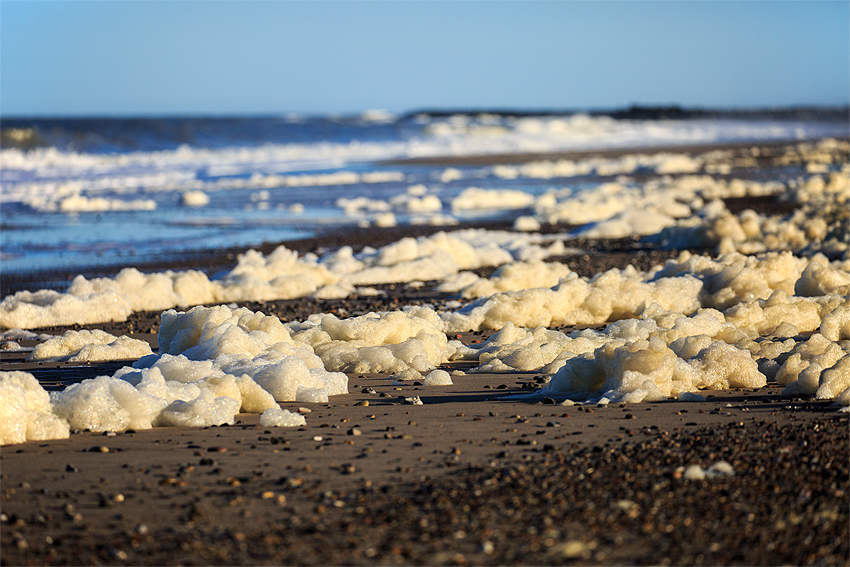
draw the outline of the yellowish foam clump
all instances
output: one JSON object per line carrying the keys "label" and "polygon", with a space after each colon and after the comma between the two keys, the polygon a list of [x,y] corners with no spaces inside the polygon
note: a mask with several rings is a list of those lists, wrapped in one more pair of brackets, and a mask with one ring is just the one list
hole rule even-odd
{"label": "yellowish foam clump", "polygon": [[[847,380],[846,371],[843,365],[833,372],[824,376],[824,372],[831,369],[850,352],[850,343],[843,341],[843,343],[833,342],[820,333],[815,333],[807,340],[799,343],[790,351],[789,355],[777,372],[776,379],[780,384],[786,384],[783,395],[808,395],[821,393],[820,397],[835,397],[844,389],[839,386]],[[821,391],[820,388],[828,379],[829,383]]]}
{"label": "yellowish foam clump", "polygon": [[0,327],[10,329],[28,329],[60,325],[87,324],[102,322],[125,320],[133,311],[130,301],[124,296],[111,291],[78,296],[68,293],[62,293],[51,290],[41,290],[35,292],[23,291],[4,297],[0,305]]}
{"label": "yellowish foam clump", "polygon": [[533,195],[517,190],[491,190],[471,187],[464,190],[451,201],[452,210],[491,209],[520,209],[529,207],[533,204],[535,199]]}
{"label": "yellowish foam clump", "polygon": [[169,404],[166,400],[152,396],[138,390],[130,383],[119,378],[102,376],[71,385],[63,391],[51,393],[51,398],[55,414],[66,421],[73,430],[110,431],[123,431],[127,429],[151,429],[154,418]]}
{"label": "yellowish foam clump", "polygon": [[246,375],[259,384],[278,401],[327,401],[328,397],[347,392],[347,378],[344,374],[326,371],[323,362],[306,342],[292,338],[288,329],[278,319],[244,309],[231,309],[225,306],[211,307],[196,307],[185,313],[170,311],[163,313],[159,338],[160,352],[182,356],[189,361],[198,362],[218,372],[238,376]]}
{"label": "yellowish foam clump", "polygon": [[69,425],[53,413],[49,395],[31,374],[17,371],[11,372],[0,372],[0,445],[23,443],[22,442],[69,438]]}
{"label": "yellowish foam clump", "polygon": [[61,336],[55,337],[37,345],[27,360],[36,361],[42,361],[49,360],[71,362],[88,362],[136,359],[152,354],[150,346],[146,341],[131,338],[126,336],[117,337],[98,329],[93,330],[67,331]]}
{"label": "yellowish foam clump", "polygon": [[180,305],[189,305],[195,302],[209,303],[217,299],[215,287],[201,271],[174,272],[170,271],[159,273],[145,274],[134,268],[125,268],[114,278],[99,278],[87,279],[82,276],[77,276],[68,290],[68,295],[82,297],[106,293],[112,293],[127,299],[134,311],[148,310],[157,311]]}
{"label": "yellowish foam clump", "polygon": [[632,267],[625,270],[610,270],[589,281],[572,272],[552,288],[536,288],[498,293],[470,304],[458,312],[443,314],[448,332],[484,329],[500,329],[509,321],[519,326],[531,328],[540,326],[547,327],[561,325],[592,324],[636,316],[648,305],[656,303],[666,308],[691,313],[699,307],[698,297],[703,283],[692,277],[661,278],[646,283]]}
{"label": "yellowish foam clump", "polygon": [[[537,260],[529,262],[513,262],[503,265],[496,270],[490,278],[477,278],[474,282],[468,283],[458,290],[464,298],[472,298],[487,297],[500,292],[511,291],[540,287],[553,287],[563,278],[569,275],[571,271],[566,265],[556,262],[548,263]],[[448,291],[451,287],[445,286],[438,289]]]}
{"label": "yellowish foam clump", "polygon": [[260,425],[264,427],[298,427],[306,424],[306,420],[304,416],[279,408],[272,408],[263,412],[260,418]]}
{"label": "yellowish foam clump", "polygon": [[844,394],[850,391],[850,353],[847,353],[833,365],[825,370],[820,374],[818,388],[815,393],[817,399],[829,399],[836,398],[840,400],[844,399]]}
{"label": "yellowish foam clump", "polygon": [[315,262],[299,259],[297,253],[281,246],[267,256],[252,249],[239,256],[238,265],[221,279],[214,282],[217,286],[216,301],[222,302],[252,300],[257,301],[301,297],[309,295],[326,285],[338,284],[339,277]]}
{"label": "yellowish foam clump", "polygon": [[296,341],[302,341],[311,346],[324,363],[324,367],[330,370],[348,372],[377,372],[398,373],[410,369],[422,372],[433,369],[455,352],[448,342],[438,315],[430,308],[410,308],[404,311],[374,313],[342,320],[331,314],[316,315],[301,323],[288,324]]}
{"label": "yellowish foam clump", "polygon": [[[755,388],[766,385],[766,380],[748,351],[740,349],[720,339],[727,331],[711,312],[688,317],[653,306],[635,324],[612,325],[602,333],[595,333],[603,343],[590,353],[584,344],[579,345],[578,352],[569,352],[571,356],[562,358],[563,364],[555,374],[544,392],[562,396],[596,397],[610,401],[639,402],[679,396],[684,393],[706,389]],[[561,342],[569,350],[572,341],[582,337],[578,332],[571,340]]]}
{"label": "yellowish foam clump", "polygon": [[167,406],[158,414],[154,425],[158,426],[193,427],[203,427],[212,425],[233,424],[235,415],[239,409],[240,403],[232,398],[225,396],[216,397],[208,390],[202,390],[199,396],[189,401],[176,400]]}

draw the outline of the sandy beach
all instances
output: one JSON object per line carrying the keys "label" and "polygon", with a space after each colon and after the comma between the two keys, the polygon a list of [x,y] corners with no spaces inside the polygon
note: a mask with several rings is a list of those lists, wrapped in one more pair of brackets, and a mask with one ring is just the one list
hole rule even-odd
{"label": "sandy beach", "polygon": [[[197,428],[160,427],[115,433],[73,432],[69,439],[4,445],[0,457],[0,565],[187,565],[282,564],[305,565],[521,565],[564,564],[709,565],[850,564],[850,476],[848,415],[830,400],[782,395],[783,385],[770,381],[762,388],[703,391],[706,400],[572,405],[561,400],[521,397],[543,387],[551,377],[539,372],[467,372],[477,364],[454,360],[439,365],[453,376],[451,387],[394,381],[390,374],[348,373],[349,393],[331,397],[328,403],[282,402],[280,407],[306,416],[306,426],[290,428],[262,427],[257,414],[239,413],[234,425]],[[384,296],[239,302],[240,306],[288,321],[303,321],[313,313],[331,313],[343,318],[415,305],[445,306],[457,298],[426,285],[377,284]],[[553,258],[587,279],[613,268],[645,270],[678,256],[681,250],[658,247],[636,238],[586,239],[570,243],[584,252]],[[48,391],[116,371],[132,361],[79,363],[26,361],[26,351],[0,353],[0,370],[31,372]],[[379,247],[405,236],[431,235],[440,228],[422,226],[348,231],[285,244],[300,253],[332,250],[342,245]],[[160,312],[136,312],[127,321],[37,329],[56,336],[70,329],[98,329],[147,341],[156,353]],[[237,249],[164,260],[145,269],[199,268],[211,273],[232,267]],[[726,199],[729,211],[792,212],[795,206],[768,196]],[[44,273],[3,280],[4,293],[32,287]],[[492,330],[450,334],[467,346],[488,339]],[[494,221],[476,225],[509,230],[510,221]],[[716,257],[716,250],[693,248],[691,254]],[[766,146],[759,159],[769,162],[773,146]],[[543,229],[554,233],[571,227],[552,225]],[[48,279],[64,280],[72,274],[49,274]],[[494,270],[482,267],[476,274],[487,278]],[[564,334],[580,327],[558,326]]]}
{"label": "sandy beach", "polygon": [[[719,392],[703,403],[666,402],[605,407],[567,407],[503,400],[534,381],[534,376],[475,375],[458,379],[451,388],[396,387],[384,376],[354,377],[351,394],[337,397],[332,404],[283,404],[294,411],[307,411],[308,427],[282,430],[260,427],[257,415],[240,415],[235,426],[198,429],[164,428],[113,435],[78,433],[67,440],[3,447],[3,564],[603,564],[845,564],[847,560],[847,417],[838,418],[830,404],[782,398],[774,387],[756,393]],[[691,464],[707,469],[721,460],[730,463],[735,475],[691,480],[684,475]],[[405,405],[398,396],[421,395],[423,406]]]}

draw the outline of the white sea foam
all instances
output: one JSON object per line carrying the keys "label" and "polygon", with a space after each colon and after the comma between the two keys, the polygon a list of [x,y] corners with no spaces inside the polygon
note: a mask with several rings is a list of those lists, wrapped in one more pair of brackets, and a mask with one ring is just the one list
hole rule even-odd
{"label": "white sea foam", "polygon": [[[21,202],[32,199],[47,206],[55,206],[62,199],[76,194],[90,198],[102,193],[216,191],[232,189],[253,189],[404,181],[404,175],[396,171],[359,172],[348,170],[326,173],[291,173],[335,169],[350,163],[376,162],[395,158],[529,152],[549,152],[562,150],[718,142],[736,140],[790,139],[841,134],[840,128],[817,124],[752,121],[618,121],[603,117],[574,116],[569,118],[533,118],[511,119],[499,126],[463,117],[434,121],[426,134],[403,141],[266,145],[250,148],[201,149],[184,146],[175,150],[113,154],[91,154],[59,151],[53,148],[31,150],[3,149],[0,153],[3,188],[0,203]],[[662,173],[693,171],[694,165],[681,156],[660,161],[655,157],[641,158]],[[631,162],[624,165],[592,165],[604,174],[634,171]],[[548,166],[528,166],[526,170],[547,170]],[[562,175],[556,170],[564,164],[552,166],[552,175]],[[449,173],[446,180],[457,179],[457,174]]]}
{"label": "white sea foam", "polygon": [[[377,250],[341,248],[320,258],[280,248],[268,256],[252,251],[240,257],[236,268],[213,279],[197,271],[144,274],[129,268],[114,278],[76,279],[67,292],[22,292],[6,298],[0,306],[0,324],[8,328],[119,320],[134,310],[310,295],[340,297],[355,291],[356,286],[390,282],[442,280],[442,289],[479,299],[457,310],[440,313],[424,306],[345,319],[321,313],[300,322],[282,323],[277,318],[223,306],[163,312],[158,355],[149,354],[113,375],[88,380],[47,396],[32,376],[21,373],[0,374],[0,441],[7,443],[67,436],[69,429],[104,431],[172,425],[196,426],[232,423],[237,411],[268,412],[266,422],[288,423],[277,410],[279,401],[324,402],[348,390],[346,372],[386,372],[407,379],[448,385],[438,366],[451,359],[477,361],[476,371],[534,371],[554,375],[548,385],[535,395],[601,402],[635,402],[674,397],[696,400],[700,390],[761,387],[770,379],[786,385],[785,395],[812,395],[846,404],[850,399],[850,265],[845,239],[850,186],[845,170],[780,184],[714,180],[705,176],[664,178],[639,186],[623,180],[599,188],[594,197],[556,190],[534,200],[536,214],[569,214],[600,226],[636,209],[666,215],[672,222],[658,237],[715,246],[722,254],[716,258],[685,253],[645,273],[628,267],[583,279],[561,264],[541,261],[567,250],[562,240],[535,235],[471,230],[401,240]],[[37,357],[90,356],[99,346],[117,349],[108,356],[129,356],[116,337],[67,333],[44,343]],[[798,212],[785,218],[729,213],[717,199],[725,196],[778,194],[799,204]],[[468,347],[447,338],[446,333],[481,329],[499,330],[486,342]],[[548,326],[605,323],[605,329],[563,333]],[[504,264],[491,278],[479,278],[468,270]],[[817,166],[817,146],[803,157]],[[428,194],[418,187],[405,194],[418,199]]]}
{"label": "white sea foam", "polygon": [[125,336],[117,337],[98,329],[93,330],[67,331],[61,336],[52,338],[37,345],[27,360],[36,361],[94,362],[100,361],[137,359],[153,353],[147,342]]}
{"label": "white sea foam", "polygon": [[252,250],[240,255],[236,268],[211,280],[200,271],[168,272],[144,274],[133,268],[124,269],[114,278],[76,278],[66,293],[44,290],[37,292],[24,291],[5,297],[0,304],[0,328],[29,328],[123,320],[134,311],[166,309],[177,306],[296,298],[314,294],[318,297],[343,297],[354,292],[356,286],[401,282],[435,280],[454,275],[459,271],[500,264],[517,259],[537,259],[564,252],[563,242],[539,236],[477,230],[466,230],[448,234],[442,232],[427,238],[406,238],[377,250],[367,249],[356,255],[347,247],[320,259],[310,255],[302,257],[282,246],[267,256]]}
{"label": "white sea foam", "polygon": [[12,372],[0,372],[0,444],[9,444],[40,440],[68,438],[69,434],[68,424],[53,413],[49,396],[35,378],[28,373],[14,371]]}
{"label": "white sea foam", "polygon": [[190,190],[182,193],[180,201],[183,206],[196,208],[206,206],[211,200],[207,194],[199,190]]}
{"label": "white sea foam", "polygon": [[112,198],[94,197],[88,197],[84,195],[75,194],[65,197],[56,198],[30,197],[23,202],[32,208],[42,212],[53,212],[72,213],[118,211],[154,211],[157,206],[153,199],[144,199],[128,200]]}

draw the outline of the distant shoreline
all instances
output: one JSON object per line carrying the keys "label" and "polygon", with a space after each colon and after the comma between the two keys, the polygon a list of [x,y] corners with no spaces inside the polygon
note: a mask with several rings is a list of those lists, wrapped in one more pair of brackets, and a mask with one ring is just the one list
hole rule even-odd
{"label": "distant shoreline", "polygon": [[[710,108],[669,105],[646,105],[637,104],[622,108],[594,109],[545,108],[541,109],[527,109],[512,107],[423,108],[388,114],[395,117],[395,121],[402,121],[424,116],[435,118],[444,118],[452,116],[474,116],[489,115],[520,118],[527,117],[565,117],[577,115],[606,116],[617,119],[650,120],[721,118],[826,121],[844,121],[850,123],[850,105],[797,105],[793,106]],[[278,113],[238,114],[202,114],[88,115],[1,115],[2,128],[17,128],[39,122],[78,122],[108,120],[124,121],[195,120],[247,121],[287,119],[297,115],[299,119],[336,118],[341,120],[362,119],[365,113],[327,114]]]}
{"label": "distant shoreline", "polygon": [[[576,160],[592,158],[602,158],[611,159],[633,154],[683,153],[693,155],[720,149],[727,150],[738,150],[755,146],[762,148],[778,148],[792,144],[816,141],[821,138],[806,139],[736,142],[723,142],[693,145],[670,145],[630,147],[531,153],[491,154],[392,159],[380,163],[384,165],[406,165],[477,166],[503,164],[517,164],[535,161]],[[847,141],[850,137],[840,138]]]}
{"label": "distant shoreline", "polygon": [[[196,269],[212,274],[235,264],[238,255],[252,248],[267,255],[281,245],[300,253],[318,252],[358,243],[379,246],[393,242],[405,236],[414,237],[427,236],[439,231],[451,231],[466,228],[484,228],[492,230],[512,230],[513,219],[500,217],[461,222],[457,225],[434,226],[430,225],[401,225],[385,228],[376,227],[362,228],[352,225],[329,226],[310,237],[214,249],[191,249],[146,261],[140,258],[129,259],[123,258],[111,263],[19,272],[0,271],[0,298],[25,290],[51,289],[66,290],[74,276],[81,274],[88,278],[101,277],[113,277],[123,268],[134,267],[144,272],[170,270]],[[628,148],[548,153],[500,154],[469,156],[450,156],[393,160],[381,163],[387,165],[468,166],[523,163],[539,160],[585,159],[595,157],[613,158],[636,153],[650,154],[667,152],[696,154],[716,150],[745,150],[753,146],[763,148],[780,148],[797,143],[818,141],[814,139],[745,143],[726,143],[699,145]],[[563,226],[552,226],[549,231],[568,230]]]}

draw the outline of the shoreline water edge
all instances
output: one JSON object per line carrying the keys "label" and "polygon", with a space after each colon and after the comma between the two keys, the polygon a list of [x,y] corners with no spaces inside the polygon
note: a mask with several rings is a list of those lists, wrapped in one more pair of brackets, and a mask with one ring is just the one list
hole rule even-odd
{"label": "shoreline water edge", "polygon": [[[580,158],[539,154],[485,165],[491,178],[552,183],[546,190],[523,190],[523,185],[459,186],[450,194],[451,223],[444,207],[448,196],[421,184],[402,187],[394,197],[372,193],[340,204],[364,215],[360,226],[258,249],[195,253],[119,269],[113,264],[45,289],[30,287],[51,270],[5,278],[0,313],[0,434],[2,470],[2,564],[694,564],[850,563],[847,448],[850,401],[850,140],[830,137],[807,141],[639,151]],[[451,168],[472,165],[424,161],[407,166],[431,168],[451,183]],[[401,211],[433,220],[406,225],[379,219]],[[580,177],[580,190],[551,181]],[[460,213],[487,210],[491,217],[466,218]]]}

